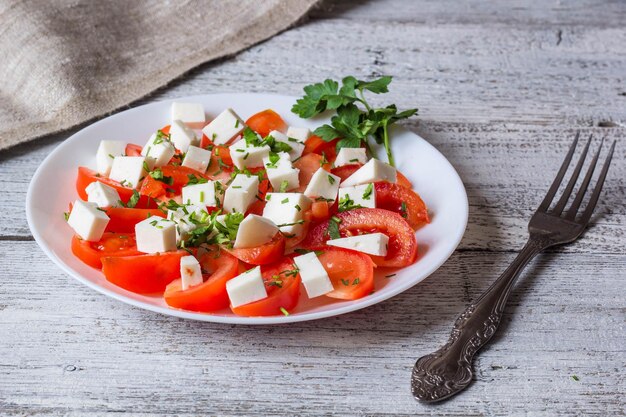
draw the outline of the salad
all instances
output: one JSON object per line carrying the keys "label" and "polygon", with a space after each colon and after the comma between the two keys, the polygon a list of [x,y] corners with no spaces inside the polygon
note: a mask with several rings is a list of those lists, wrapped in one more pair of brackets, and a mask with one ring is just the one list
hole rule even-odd
{"label": "salad", "polygon": [[[76,187],[79,197],[64,216],[75,233],[71,241],[71,252],[85,264],[101,270],[108,282],[135,293],[162,297],[171,308],[210,313],[230,308],[234,314],[244,316],[289,315],[303,298],[321,297],[352,300],[368,296],[374,291],[374,268],[405,268],[418,260],[415,230],[429,222],[429,211],[406,177],[393,166],[388,126],[415,113],[416,109],[399,112],[394,105],[376,109],[366,101],[363,92],[386,93],[390,76],[367,82],[346,76],[340,84],[330,80],[304,87],[305,94],[291,110],[304,119],[326,111],[336,112],[330,123],[315,130],[286,124],[282,117],[269,108],[244,119],[229,107],[208,121],[201,103],[172,103],[170,124],[159,128],[142,145],[103,139],[96,150],[96,167],[78,167]],[[387,148],[387,162],[373,157],[369,140],[374,140]]]}

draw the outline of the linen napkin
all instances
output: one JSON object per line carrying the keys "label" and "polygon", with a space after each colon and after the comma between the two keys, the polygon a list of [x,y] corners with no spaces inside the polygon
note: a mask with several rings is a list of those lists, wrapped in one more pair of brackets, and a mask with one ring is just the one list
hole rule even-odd
{"label": "linen napkin", "polygon": [[66,129],[115,110],[142,97],[202,63],[232,54],[270,37],[294,24],[314,6],[317,0],[58,0],[51,1],[18,0],[0,0],[0,150],[51,133]]}

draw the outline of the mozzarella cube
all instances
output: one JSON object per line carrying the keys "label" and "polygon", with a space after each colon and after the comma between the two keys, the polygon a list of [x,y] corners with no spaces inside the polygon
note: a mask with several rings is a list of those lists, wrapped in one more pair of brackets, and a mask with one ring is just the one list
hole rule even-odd
{"label": "mozzarella cube", "polygon": [[367,161],[366,151],[365,148],[341,148],[338,153],[336,159],[334,163],[336,167],[352,164],[365,164]]}
{"label": "mozzarella cube", "polygon": [[181,288],[184,291],[191,287],[199,285],[203,283],[202,271],[200,265],[198,261],[195,257],[190,255],[191,256],[185,256],[180,259]]}
{"label": "mozzarella cube", "polygon": [[166,165],[175,154],[175,150],[174,146],[168,137],[168,136],[160,132],[152,134],[148,141],[141,151],[141,155],[145,157],[145,160],[148,166],[149,170]]}
{"label": "mozzarella cube", "polygon": [[332,283],[327,272],[319,260],[315,252],[310,252],[303,255],[298,256],[293,259],[298,268],[301,279],[309,298],[317,297],[328,293],[334,290]]}
{"label": "mozzarella cube", "polygon": [[96,156],[97,172],[103,175],[109,175],[115,156],[124,156],[125,154],[126,143],[121,141],[102,140],[99,145]]}
{"label": "mozzarella cube", "polygon": [[102,183],[99,181],[95,181],[87,186],[85,190],[88,196],[88,202],[96,203],[98,207],[114,207],[119,206],[120,198],[119,194],[116,189],[112,187]]}
{"label": "mozzarella cube", "polygon": [[91,202],[85,202],[81,200],[76,200],[73,205],[67,222],[81,239],[94,242],[100,240],[110,219],[103,211],[99,210],[96,204]]}
{"label": "mozzarella cube", "polygon": [[288,130],[286,135],[278,131],[271,131],[269,135],[275,138],[279,142],[285,143],[291,147],[291,150],[288,151],[291,160],[295,160],[301,156],[304,150],[305,146],[304,142],[310,135],[309,129],[303,128],[298,128],[290,127]]}
{"label": "mozzarella cube", "polygon": [[341,206],[343,202],[348,205],[353,205],[368,208],[376,208],[376,194],[373,183],[355,186],[342,188],[339,189],[339,205]]}
{"label": "mozzarella cube", "polygon": [[205,226],[210,220],[210,215],[204,206],[189,205],[180,207],[174,210],[168,210],[167,217],[170,220],[176,223],[176,230],[177,242],[186,240],[194,229]]}
{"label": "mozzarella cube", "polygon": [[289,237],[293,235],[298,236],[303,232],[304,212],[310,208],[311,204],[311,200],[301,193],[268,193],[266,196],[266,205],[263,212],[263,216],[273,221],[279,228],[282,233]]}
{"label": "mozzarella cube", "polygon": [[229,147],[231,159],[236,167],[240,169],[258,167],[262,167],[264,158],[268,157],[271,148],[267,145],[257,146],[248,146],[244,140],[240,140]]}
{"label": "mozzarella cube", "polygon": [[111,179],[119,182],[124,186],[135,188],[147,173],[145,169],[146,166],[144,157],[118,156],[114,158],[113,163],[109,177]]}
{"label": "mozzarella cube", "polygon": [[240,224],[233,247],[236,248],[247,248],[259,246],[271,241],[279,230],[277,226],[270,220],[260,216],[252,214],[249,214]]}
{"label": "mozzarella cube", "polygon": [[245,127],[245,123],[232,109],[228,108],[221,113],[206,126],[201,130],[215,145],[222,145],[229,142],[243,131]]}
{"label": "mozzarella cube", "polygon": [[152,216],[136,224],[135,229],[137,248],[138,251],[146,253],[152,253],[172,251],[177,249],[176,244],[176,224],[172,221],[156,216]]}
{"label": "mozzarella cube", "polygon": [[395,168],[388,164],[372,157],[366,164],[361,167],[345,180],[341,183],[341,187],[353,186],[380,181],[387,181],[393,183],[397,182],[397,172]]}
{"label": "mozzarella cube", "polygon": [[182,198],[183,204],[190,204],[215,207],[221,207],[224,195],[223,186],[217,181],[207,181],[209,182],[190,185],[188,185],[182,188]]}
{"label": "mozzarella cube", "polygon": [[211,152],[193,145],[188,147],[184,158],[182,164],[182,166],[188,167],[196,170],[202,173],[205,173],[211,161]]}
{"label": "mozzarella cube", "polygon": [[274,190],[288,191],[299,187],[299,169],[293,167],[288,153],[280,152],[277,159],[273,160],[273,156],[264,157],[264,165],[269,180]]}
{"label": "mozzarella cube", "polygon": [[169,132],[171,141],[175,147],[177,149],[184,153],[187,152],[190,146],[197,146],[200,142],[196,135],[194,131],[186,125],[180,120],[173,120]]}
{"label": "mozzarella cube", "polygon": [[199,103],[189,103],[173,102],[171,108],[171,121],[180,120],[193,129],[201,129],[206,124],[206,118],[203,106]]}
{"label": "mozzarella cube", "polygon": [[231,279],[226,282],[226,289],[231,303],[231,307],[236,307],[254,302],[263,299],[267,297],[267,293],[261,273],[261,268],[258,266],[241,274],[236,277]]}
{"label": "mozzarella cube", "polygon": [[371,234],[367,234],[342,238],[326,241],[327,245],[349,249],[372,255],[381,256],[386,256],[388,248],[387,248],[389,237],[381,233],[373,233]]}
{"label": "mozzarella cube", "polygon": [[311,179],[304,192],[305,195],[310,198],[324,200],[332,202],[337,198],[337,195],[341,178],[335,175],[330,173],[322,168],[319,168],[314,174]]}
{"label": "mozzarella cube", "polygon": [[259,180],[256,175],[237,174],[225,192],[223,208],[225,212],[236,212],[245,213],[250,205],[253,203],[256,198],[258,192]]}

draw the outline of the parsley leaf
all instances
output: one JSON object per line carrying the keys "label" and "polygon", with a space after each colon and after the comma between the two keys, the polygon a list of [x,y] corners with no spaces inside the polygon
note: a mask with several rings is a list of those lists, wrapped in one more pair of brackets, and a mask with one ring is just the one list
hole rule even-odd
{"label": "parsley leaf", "polygon": [[331,219],[328,223],[328,227],[327,232],[331,240],[332,239],[337,239],[341,238],[340,231],[339,233],[339,228],[340,219],[337,218],[339,222],[335,220],[335,218],[331,218]]}

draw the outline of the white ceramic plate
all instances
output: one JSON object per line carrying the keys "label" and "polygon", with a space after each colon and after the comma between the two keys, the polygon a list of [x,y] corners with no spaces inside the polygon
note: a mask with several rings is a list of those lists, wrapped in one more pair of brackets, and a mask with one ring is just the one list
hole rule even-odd
{"label": "white ceramic plate", "polygon": [[[99,271],[85,265],[72,255],[70,248],[72,232],[63,219],[63,213],[77,197],[74,185],[78,165],[95,167],[95,155],[99,142],[104,139],[124,140],[142,145],[153,132],[169,123],[171,101],[161,101],[142,106],[116,114],[93,124],[73,135],[58,146],[42,163],[31,180],[26,201],[27,220],[34,237],[44,252],[67,273],[86,285],[108,296],[141,308],[182,318],[234,324],[268,324],[294,322],[324,318],[357,310],[380,302],[406,290],[428,277],[448,259],[462,238],[468,220],[468,204],[465,189],[457,173],[444,156],[422,138],[402,128],[394,128],[392,144],[397,166],[410,180],[429,208],[433,221],[416,232],[420,255],[415,265],[396,271],[394,278],[384,278],[390,271],[377,271],[376,291],[367,297],[354,301],[341,301],[320,297],[309,301],[304,294],[297,308],[288,316],[264,317],[238,317],[226,310],[212,314],[188,312],[169,308],[160,297],[143,296],[129,292],[109,283]],[[227,107],[233,107],[244,119],[265,108],[271,108],[280,113],[289,125],[304,126],[313,129],[328,120],[321,118],[314,120],[303,120],[291,113],[290,109],[296,98],[269,94],[217,94],[180,98],[175,101],[202,103],[207,113],[214,116]]]}

